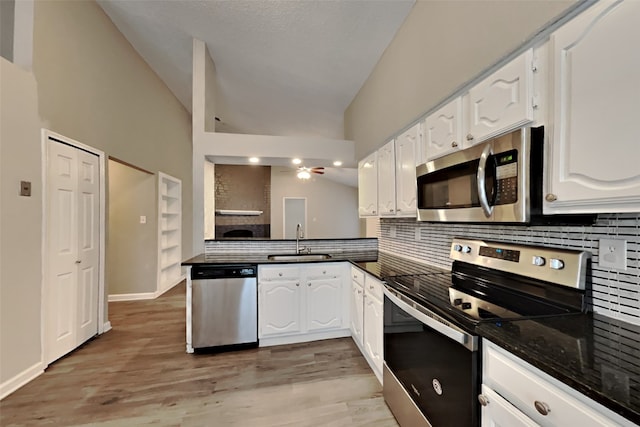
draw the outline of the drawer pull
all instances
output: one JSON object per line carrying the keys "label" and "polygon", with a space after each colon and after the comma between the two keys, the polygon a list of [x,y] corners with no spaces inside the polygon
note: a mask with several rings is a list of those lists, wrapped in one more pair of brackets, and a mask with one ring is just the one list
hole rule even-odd
{"label": "drawer pull", "polygon": [[534,405],[536,409],[541,415],[546,416],[551,411],[549,407],[546,403],[535,400]]}
{"label": "drawer pull", "polygon": [[277,274],[281,277],[284,275],[282,274],[284,273],[280,272]]}
{"label": "drawer pull", "polygon": [[481,394],[479,396],[478,394],[478,399],[479,403],[483,406],[487,406],[489,404],[489,400],[488,399],[485,395]]}

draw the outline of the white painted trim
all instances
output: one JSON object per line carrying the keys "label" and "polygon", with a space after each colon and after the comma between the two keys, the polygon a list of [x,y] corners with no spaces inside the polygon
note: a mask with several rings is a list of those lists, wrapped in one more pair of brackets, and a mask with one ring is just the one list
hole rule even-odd
{"label": "white painted trim", "polygon": [[348,337],[352,336],[350,329],[339,329],[330,331],[311,333],[307,334],[283,336],[279,337],[263,338],[259,338],[259,346],[263,347],[287,344],[301,343],[321,340]]}
{"label": "white painted trim", "polygon": [[1,384],[0,385],[0,400],[1,400],[28,383],[43,373],[44,373],[44,364],[40,361],[11,378]]}
{"label": "white painted trim", "polygon": [[129,301],[142,300],[149,300],[157,298],[159,296],[158,292],[150,292],[146,293],[140,293],[118,294],[111,294],[107,297],[109,302]]}
{"label": "white painted trim", "polygon": [[111,302],[125,301],[146,300],[151,300],[157,298],[168,291],[173,288],[180,283],[186,278],[186,275],[181,275],[180,279],[178,280],[172,285],[164,289],[153,292],[141,293],[114,294],[108,295],[108,301]]}
{"label": "white painted trim", "polygon": [[106,300],[105,283],[106,237],[106,154],[102,151],[42,127],[41,133],[42,137],[41,145],[42,153],[42,207],[42,244],[41,248],[42,258],[41,301],[41,359],[45,367],[49,365],[46,363],[47,341],[46,321],[48,313],[46,311],[48,296],[46,281],[48,276],[47,247],[48,243],[47,238],[47,185],[48,143],[49,138],[54,138],[74,147],[78,148],[98,156],[99,168],[99,189],[100,193],[99,224],[99,278],[98,283],[99,287],[98,294],[98,322],[97,327],[99,335],[105,332],[104,327],[108,322],[105,318],[105,304]]}
{"label": "white painted trim", "polygon": [[105,333],[111,330],[112,328],[110,321],[108,321],[103,324],[103,333]]}

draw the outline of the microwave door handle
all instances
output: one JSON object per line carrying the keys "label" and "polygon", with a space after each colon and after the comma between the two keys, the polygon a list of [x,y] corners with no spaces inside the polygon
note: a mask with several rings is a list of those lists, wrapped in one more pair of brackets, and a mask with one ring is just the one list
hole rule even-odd
{"label": "microwave door handle", "polygon": [[492,146],[489,144],[485,146],[480,157],[479,162],[477,173],[477,185],[479,200],[480,204],[485,215],[488,219],[492,214],[493,210],[493,206],[490,205],[488,199],[486,192],[486,169],[487,163],[489,156],[493,155]]}

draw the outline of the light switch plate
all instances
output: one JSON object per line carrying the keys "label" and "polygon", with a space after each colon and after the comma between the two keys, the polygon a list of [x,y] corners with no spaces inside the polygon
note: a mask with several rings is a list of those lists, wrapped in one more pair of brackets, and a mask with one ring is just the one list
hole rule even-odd
{"label": "light switch plate", "polygon": [[21,181],[20,184],[20,196],[24,196],[29,197],[31,196],[31,182],[27,181]]}
{"label": "light switch plate", "polygon": [[140,216],[140,224],[146,224],[146,220],[147,220],[146,216]]}
{"label": "light switch plate", "polygon": [[599,239],[599,246],[598,263],[600,267],[623,270],[627,270],[627,241],[620,239]]}

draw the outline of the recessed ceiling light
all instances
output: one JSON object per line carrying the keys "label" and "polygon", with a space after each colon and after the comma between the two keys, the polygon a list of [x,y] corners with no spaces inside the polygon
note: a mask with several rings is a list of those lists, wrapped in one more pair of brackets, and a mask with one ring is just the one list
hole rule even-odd
{"label": "recessed ceiling light", "polygon": [[257,163],[259,162],[259,158],[255,157],[251,157],[250,159],[249,157],[249,162],[252,163]]}
{"label": "recessed ceiling light", "polygon": [[293,160],[292,158],[292,163],[296,165],[298,165],[302,163],[302,160],[298,158],[294,158]]}
{"label": "recessed ceiling light", "polygon": [[334,160],[333,165],[337,167],[342,166],[342,162],[338,160],[336,161],[335,162]]}

